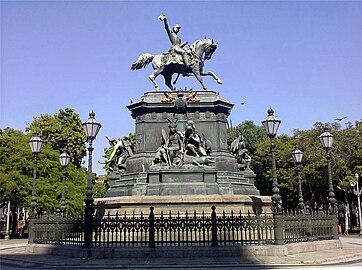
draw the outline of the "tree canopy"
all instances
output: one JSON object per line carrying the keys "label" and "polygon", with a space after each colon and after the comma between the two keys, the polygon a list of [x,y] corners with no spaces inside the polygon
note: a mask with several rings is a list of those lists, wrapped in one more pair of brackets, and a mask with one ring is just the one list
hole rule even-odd
{"label": "tree canopy", "polygon": [[[339,123],[316,123],[311,130],[295,130],[293,136],[281,135],[276,137],[275,144],[275,150],[277,170],[277,176],[284,207],[293,207],[297,205],[298,201],[298,181],[296,168],[291,154],[297,144],[302,152],[303,150],[302,170],[302,187],[304,200],[307,205],[311,205],[315,203],[319,206],[327,204],[328,188],[328,176],[326,154],[318,138],[326,127],[334,135],[334,139],[331,162],[332,168],[332,178],[337,200],[344,200],[344,194],[340,190],[347,191],[347,193],[352,191],[350,185],[351,181],[355,181],[354,176],[356,172],[362,174],[362,122],[357,120],[355,124],[347,123],[344,129]],[[246,121],[236,127],[228,130],[228,145],[241,132],[244,136],[244,140],[252,158],[251,167],[256,174],[255,184],[260,191],[261,195],[271,195],[272,176],[271,165],[271,161],[270,142],[261,126],[255,126],[252,122]]]}
{"label": "tree canopy", "polygon": [[12,194],[12,204],[21,207],[29,208],[33,179],[33,157],[28,143],[30,139],[35,133],[39,133],[44,142],[41,151],[38,156],[37,175],[37,196],[38,212],[44,212],[53,213],[60,207],[63,170],[59,161],[59,156],[63,149],[67,149],[72,161],[66,168],[66,205],[68,213],[75,215],[79,215],[83,213],[83,201],[85,194],[87,176],[86,169],[81,167],[82,159],[86,155],[85,144],[86,139],[79,116],[75,113],[73,109],[60,109],[53,117],[46,114],[39,117],[35,117],[33,122],[26,128],[27,134],[25,134],[21,131],[10,128],[0,129],[0,158],[1,162],[0,171],[1,186],[0,186],[1,202],[7,201],[9,194]]}
{"label": "tree canopy", "polygon": [[70,154],[72,163],[78,168],[80,168],[82,160],[86,155],[86,150],[85,146],[86,138],[85,133],[82,126],[82,122],[78,114],[75,113],[74,109],[68,108],[64,109],[61,109],[54,115],[43,114],[38,117],[34,117],[34,119],[26,129],[26,131],[40,134],[45,143],[50,144],[53,150],[63,151],[63,149],[67,149],[68,153]]}

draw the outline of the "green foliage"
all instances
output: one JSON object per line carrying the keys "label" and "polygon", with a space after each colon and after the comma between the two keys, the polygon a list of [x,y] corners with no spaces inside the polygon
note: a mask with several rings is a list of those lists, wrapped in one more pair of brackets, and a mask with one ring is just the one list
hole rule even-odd
{"label": "green foliage", "polygon": [[19,205],[28,206],[30,201],[30,196],[32,185],[32,177],[33,169],[32,156],[28,142],[31,137],[24,135],[21,131],[10,128],[6,128],[4,129],[0,129],[0,201],[3,202],[7,200],[9,193],[14,195],[14,201]]}
{"label": "green foliage", "polygon": [[27,127],[26,131],[40,134],[45,143],[50,144],[53,150],[58,150],[60,153],[63,149],[67,149],[71,157],[71,162],[78,168],[80,168],[82,160],[86,155],[86,150],[85,146],[86,138],[85,133],[82,126],[82,122],[78,114],[75,113],[74,109],[66,108],[65,110],[61,109],[53,117],[47,114],[43,114],[39,117],[35,117],[32,123]]}
{"label": "green foliage", "polygon": [[[292,159],[291,154],[294,148],[294,143],[293,138],[283,135],[276,138],[275,143],[275,154],[277,170],[277,177],[284,206],[294,206],[298,202],[297,197],[297,193],[298,181]],[[272,183],[273,176],[272,178],[271,160],[272,160],[270,148],[270,139],[266,139],[255,146],[256,150],[252,162],[252,168],[257,175],[255,181],[255,185],[260,191],[261,195],[271,195]]]}
{"label": "green foliage", "polygon": [[[346,129],[342,129],[340,125],[336,123],[316,123],[313,129],[305,131],[295,130],[295,136],[299,137],[298,142],[301,149],[304,153],[303,160],[303,191],[305,195],[306,202],[310,204],[315,201],[319,204],[327,204],[328,188],[328,173],[326,156],[326,152],[322,147],[318,138],[323,131],[323,128],[328,128],[330,132],[334,135],[334,141],[331,156],[332,178],[337,199],[343,200],[344,190],[350,192],[349,184],[355,172],[358,172],[360,164],[362,164],[362,158],[361,154],[362,148],[362,127],[357,120],[356,127],[348,124]],[[335,187],[337,186],[341,187],[342,191]]]}
{"label": "green foliage", "polygon": [[105,195],[109,188],[109,180],[106,178],[104,182],[96,182],[93,187],[93,197],[96,198],[101,198],[105,197]]}
{"label": "green foliage", "polygon": [[[346,128],[342,129],[338,123],[316,123],[312,129],[304,131],[300,130],[295,130],[292,137],[284,135],[277,137],[275,141],[275,151],[277,171],[277,176],[284,207],[294,207],[298,202],[298,181],[296,169],[291,154],[296,143],[303,152],[302,171],[301,175],[303,195],[305,203],[311,205],[315,202],[319,205],[327,205],[328,188],[328,174],[326,154],[318,138],[322,133],[324,128],[328,128],[330,132],[334,135],[334,141],[331,155],[332,177],[336,199],[343,200],[345,190],[348,193],[352,192],[350,185],[351,181],[355,181],[353,176],[355,172],[362,173],[362,123],[357,120],[355,126],[348,122]],[[260,191],[262,195],[271,195],[272,174],[271,167],[270,141],[266,138],[253,145],[250,149],[256,149],[252,156],[252,168],[257,175],[255,184]],[[338,185],[341,189],[336,188]]]}
{"label": "green foliage", "polygon": [[62,179],[64,171],[59,162],[59,156],[62,150],[66,147],[69,152],[73,162],[68,164],[66,171],[66,205],[68,213],[72,215],[81,215],[83,212],[83,200],[85,196],[87,174],[85,169],[80,167],[81,163],[80,159],[85,156],[85,138],[79,116],[71,109],[60,110],[55,116],[43,115],[39,117],[35,117],[33,122],[27,127],[27,131],[32,133],[27,135],[20,131],[9,128],[0,131],[0,158],[1,162],[0,171],[0,177],[1,181],[0,190],[0,202],[6,201],[9,193],[12,193],[13,197],[12,204],[21,207],[29,208],[31,195],[33,186],[33,173],[34,167],[32,154],[28,142],[35,132],[42,134],[43,144],[41,151],[38,156],[37,174],[36,181],[38,212],[54,213],[60,206],[61,199]]}

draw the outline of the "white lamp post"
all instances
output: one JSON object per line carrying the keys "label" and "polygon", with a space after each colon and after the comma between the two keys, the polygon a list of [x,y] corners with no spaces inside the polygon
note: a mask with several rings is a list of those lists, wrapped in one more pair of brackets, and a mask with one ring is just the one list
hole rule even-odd
{"label": "white lamp post", "polygon": [[92,227],[94,208],[93,201],[94,203],[92,188],[92,153],[93,149],[92,144],[93,141],[96,137],[102,125],[96,121],[95,117],[95,113],[93,111],[89,114],[89,118],[83,125],[89,145],[88,150],[89,154],[88,163],[88,182],[85,201],[85,213],[84,236],[84,248],[90,248],[93,246],[92,239]]}
{"label": "white lamp post", "polygon": [[271,144],[270,147],[272,155],[272,172],[273,176],[272,191],[272,201],[273,205],[272,212],[277,213],[281,211],[281,196],[279,195],[280,189],[279,191],[278,184],[276,171],[275,150],[275,143],[274,145],[276,135],[281,121],[274,116],[274,112],[272,108],[268,108],[270,109],[267,111],[268,115],[268,116],[262,123],[270,139]]}
{"label": "white lamp post", "polygon": [[296,164],[296,166],[298,174],[298,178],[299,194],[299,201],[298,206],[299,210],[303,210],[305,206],[304,203],[302,192],[301,177],[301,168],[300,166],[302,161],[303,153],[301,150],[299,150],[298,146],[295,146],[295,150],[292,152],[292,156]]}
{"label": "white lamp post", "polygon": [[39,134],[35,134],[35,135],[29,142],[30,147],[34,157],[33,164],[34,162],[33,181],[33,185],[31,201],[30,208],[30,213],[29,217],[31,218],[35,218],[36,216],[37,201],[36,182],[37,169],[38,159],[38,155],[40,152],[43,143],[42,139],[37,135]]}
{"label": "white lamp post", "polygon": [[356,182],[351,182],[350,186],[354,187],[354,194],[357,195],[358,209],[359,225],[360,229],[359,236],[361,236],[362,234],[362,224],[361,203],[360,198],[362,191],[362,187],[360,190],[359,187],[359,182],[358,184],[359,177],[358,173],[355,174]]}
{"label": "white lamp post", "polygon": [[66,173],[66,168],[70,160],[70,157],[65,149],[64,149],[62,153],[59,157],[59,159],[60,163],[63,168],[62,187],[62,193],[61,206],[60,208],[62,216],[66,216],[65,196],[65,191]]}
{"label": "white lamp post", "polygon": [[333,187],[332,176],[331,164],[330,160],[331,158],[331,154],[330,154],[334,138],[332,134],[325,130],[319,137],[321,143],[326,152],[326,157],[328,164],[328,174],[329,190],[328,197],[330,208],[330,209],[333,213],[336,209],[335,210],[335,205],[336,201]]}

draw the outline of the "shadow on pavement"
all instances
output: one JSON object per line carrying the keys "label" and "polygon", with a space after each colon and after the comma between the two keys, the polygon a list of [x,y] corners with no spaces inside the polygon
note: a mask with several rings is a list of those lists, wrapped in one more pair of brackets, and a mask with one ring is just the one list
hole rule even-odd
{"label": "shadow on pavement", "polygon": [[[239,269],[243,267],[262,269],[271,267],[258,262],[245,253],[237,246],[229,247],[219,247],[215,248],[209,247],[157,247],[152,249],[147,247],[140,248],[136,247],[99,248],[95,247],[91,251],[78,247],[41,245],[43,247],[38,247],[39,245],[30,246],[26,246],[10,248],[1,250],[1,269],[75,269],[157,269],[216,269],[220,268],[227,269]],[[37,253],[30,253],[32,251]]]}

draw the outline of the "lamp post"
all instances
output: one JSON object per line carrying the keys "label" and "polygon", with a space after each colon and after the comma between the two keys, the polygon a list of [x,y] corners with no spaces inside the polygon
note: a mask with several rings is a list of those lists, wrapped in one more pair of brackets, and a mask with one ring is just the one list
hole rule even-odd
{"label": "lamp post", "polygon": [[64,149],[62,153],[59,157],[59,159],[60,163],[63,168],[62,187],[62,194],[61,205],[60,210],[63,217],[67,216],[66,215],[65,196],[65,192],[66,174],[66,168],[70,160],[70,157],[65,149]]}
{"label": "lamp post", "polygon": [[30,206],[30,211],[29,218],[33,220],[36,216],[37,200],[36,183],[37,169],[38,159],[38,155],[40,152],[43,143],[42,139],[37,135],[36,133],[34,137],[30,139],[29,144],[34,157],[33,162],[34,166],[33,175],[33,185],[31,201]]}
{"label": "lamp post", "polygon": [[278,184],[276,172],[275,149],[275,144],[274,144],[277,131],[282,120],[278,120],[274,115],[274,111],[271,107],[267,112],[268,116],[262,123],[266,131],[271,143],[270,147],[272,156],[272,173],[273,177],[272,190],[272,209],[273,213],[277,213],[281,212],[281,197],[279,194],[280,191],[278,187]]}
{"label": "lamp post", "polygon": [[6,240],[10,240],[10,221],[11,207],[12,193],[9,193],[8,196],[7,215],[6,213],[6,228],[5,235],[4,239]]}
{"label": "lamp post", "polygon": [[95,113],[92,111],[89,115],[89,119],[85,122],[83,124],[89,146],[88,147],[89,156],[88,159],[88,181],[86,193],[86,197],[84,201],[85,203],[85,209],[84,232],[84,248],[92,248],[93,245],[92,240],[92,228],[94,208],[93,201],[94,203],[92,188],[92,153],[93,149],[94,149],[92,145],[93,141],[96,137],[102,125],[96,121],[95,117]]}
{"label": "lamp post", "polygon": [[332,212],[336,212],[335,206],[336,202],[332,179],[331,162],[330,163],[331,155],[331,150],[334,138],[332,134],[330,133],[325,129],[324,131],[319,137],[321,143],[326,152],[326,157],[328,165],[328,177],[329,187],[328,196],[329,204],[329,208]]}
{"label": "lamp post", "polygon": [[271,107],[267,112],[268,116],[262,123],[266,131],[271,143],[270,146],[272,157],[272,173],[273,177],[272,190],[272,207],[274,227],[274,233],[275,245],[282,245],[285,243],[283,233],[283,219],[281,203],[281,197],[279,191],[276,171],[275,150],[275,139],[281,120],[279,120],[274,116],[274,112]]}
{"label": "lamp post", "polygon": [[298,201],[299,201],[298,205],[298,209],[302,211],[303,210],[305,206],[303,198],[301,180],[301,165],[303,154],[304,153],[300,150],[299,149],[297,145],[296,144],[295,149],[292,153],[292,155],[294,162],[295,162],[298,174],[298,183],[299,193],[299,197]]}
{"label": "lamp post", "polygon": [[355,188],[354,190],[354,194],[357,195],[358,208],[359,224],[360,229],[359,236],[361,236],[362,234],[362,220],[361,207],[361,203],[360,198],[362,191],[362,187],[360,190],[359,187],[359,182],[358,184],[359,177],[358,173],[355,174],[356,182],[351,182],[351,184],[350,185]]}

